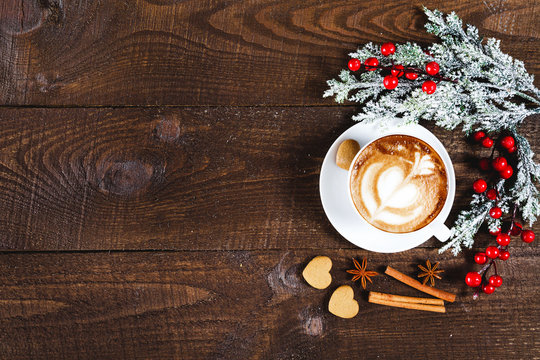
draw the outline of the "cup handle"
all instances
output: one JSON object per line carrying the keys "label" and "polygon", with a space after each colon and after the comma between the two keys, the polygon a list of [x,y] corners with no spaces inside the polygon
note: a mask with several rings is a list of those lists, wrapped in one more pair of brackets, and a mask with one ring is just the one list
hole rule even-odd
{"label": "cup handle", "polygon": [[441,222],[442,223],[435,223],[433,228],[434,234],[434,235],[439,241],[443,242],[447,241],[450,237],[451,235],[451,231],[445,224]]}

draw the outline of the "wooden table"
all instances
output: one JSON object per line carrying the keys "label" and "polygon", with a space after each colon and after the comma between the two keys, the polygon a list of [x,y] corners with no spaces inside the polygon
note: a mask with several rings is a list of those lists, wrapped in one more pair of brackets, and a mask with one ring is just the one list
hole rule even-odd
{"label": "wooden table", "polygon": [[[503,51],[524,60],[529,71],[540,76],[539,1],[364,1],[264,0],[253,1],[147,0],[129,1],[3,0],[0,5],[0,245],[0,359],[235,359],[446,358],[511,359],[540,358],[539,246],[516,241],[511,244],[511,258],[499,268],[505,283],[495,294],[474,301],[462,279],[474,266],[471,255],[494,240],[484,232],[478,236],[477,248],[455,257],[437,252],[439,244],[433,238],[418,248],[398,254],[375,254],[356,248],[340,236],[328,222],[319,201],[318,180],[323,156],[335,138],[353,124],[351,117],[359,109],[353,105],[339,106],[322,96],[326,84],[347,62],[347,53],[365,41],[430,43],[435,39],[425,33],[420,5],[456,12],[485,35],[501,38]],[[365,292],[353,285],[361,306],[358,317],[348,320],[333,317],[327,310],[329,295],[340,284],[350,284],[351,258],[367,257],[371,268],[381,272],[387,264],[415,277],[417,265],[430,258],[447,271],[437,287],[459,294],[457,302],[447,305],[447,314],[435,314],[368,304]],[[448,148],[457,173],[457,198],[448,223],[470,202],[472,181],[480,175],[473,164],[483,151],[466,143],[461,132],[446,132],[427,124]],[[313,256],[325,254],[334,259],[334,281],[328,290],[314,290],[301,279],[302,268]],[[386,276],[378,276],[369,289],[419,297],[418,292]],[[522,128],[536,151],[540,151],[540,117],[527,119]]]}

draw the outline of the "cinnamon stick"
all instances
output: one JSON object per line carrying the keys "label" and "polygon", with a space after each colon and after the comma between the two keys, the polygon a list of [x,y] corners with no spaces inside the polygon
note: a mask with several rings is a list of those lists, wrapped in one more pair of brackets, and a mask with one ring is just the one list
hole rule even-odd
{"label": "cinnamon stick", "polygon": [[454,294],[441,290],[427,286],[422,284],[418,281],[394,269],[389,266],[387,266],[385,273],[390,276],[416,289],[428,294],[444,300],[450,302],[454,302],[456,297]]}
{"label": "cinnamon stick", "polygon": [[420,304],[433,305],[444,306],[444,301],[440,299],[426,298],[411,297],[391,294],[376,292],[369,292],[369,298],[395,302],[412,303]]}
{"label": "cinnamon stick", "polygon": [[386,300],[381,298],[374,297],[370,294],[368,301],[372,303],[394,307],[404,308],[418,310],[436,312],[441,313],[445,313],[445,308],[444,306],[415,303],[411,303],[395,301]]}

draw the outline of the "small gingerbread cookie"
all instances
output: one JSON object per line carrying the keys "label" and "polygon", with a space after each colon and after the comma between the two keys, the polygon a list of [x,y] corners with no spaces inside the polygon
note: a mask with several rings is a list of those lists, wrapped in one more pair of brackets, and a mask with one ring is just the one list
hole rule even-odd
{"label": "small gingerbread cookie", "polygon": [[359,308],[358,302],[354,298],[354,292],[352,288],[348,285],[344,285],[337,288],[332,295],[329,301],[328,310],[333,314],[339,317],[344,318],[352,318],[358,314]]}
{"label": "small gingerbread cookie", "polygon": [[313,287],[319,289],[323,289],[327,288],[330,284],[332,280],[331,276],[329,272],[332,267],[332,263],[331,259],[325,256],[317,256],[310,261],[305,268],[302,274],[307,283]]}
{"label": "small gingerbread cookie", "polygon": [[341,169],[349,170],[350,165],[356,155],[360,149],[360,145],[354,140],[349,139],[342,142],[339,146],[337,152],[336,159],[336,163]]}

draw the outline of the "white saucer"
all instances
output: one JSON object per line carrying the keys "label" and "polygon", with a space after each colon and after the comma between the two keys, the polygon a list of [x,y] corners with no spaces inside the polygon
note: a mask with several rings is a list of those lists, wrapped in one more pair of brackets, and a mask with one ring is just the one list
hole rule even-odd
{"label": "white saucer", "polygon": [[330,222],[343,237],[355,245],[370,251],[388,253],[403,251],[418,246],[430,238],[434,231],[427,226],[410,234],[398,234],[388,233],[377,229],[367,224],[357,211],[349,198],[348,189],[348,172],[336,165],[336,155],[338,146],[346,139],[352,139],[358,142],[361,148],[369,142],[385,134],[398,133],[417,137],[429,143],[447,164],[447,169],[454,178],[454,187],[450,186],[447,203],[438,216],[442,221],[446,220],[454,199],[455,189],[455,179],[453,167],[450,158],[443,145],[430,131],[419,125],[410,125],[397,128],[390,128],[382,130],[378,124],[370,124],[358,123],[347,130],[338,137],[327,152],[321,168],[319,186],[322,206]]}

